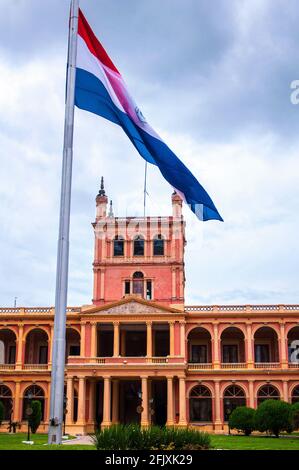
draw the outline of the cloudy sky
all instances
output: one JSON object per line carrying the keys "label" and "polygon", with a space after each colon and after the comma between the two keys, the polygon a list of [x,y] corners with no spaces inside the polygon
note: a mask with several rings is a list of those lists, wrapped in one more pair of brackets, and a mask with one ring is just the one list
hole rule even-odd
{"label": "cloudy sky", "polygon": [[[202,223],[185,207],[184,212],[187,222],[186,273],[187,280],[186,299],[187,304],[270,303],[299,303],[298,263],[299,201],[298,177],[299,171],[299,107],[290,102],[290,83],[299,77],[299,55],[298,0],[81,0],[81,6],[92,27],[123,75],[132,94],[150,123],[193,172],[208,191],[224,219],[224,223],[213,221]],[[69,0],[0,0],[0,166],[0,306],[13,306],[15,296],[18,305],[41,306],[54,304],[55,274],[64,111],[64,98]],[[104,119],[76,109],[70,255],[69,305],[89,304],[92,297],[93,222],[95,213],[95,197],[99,189],[100,177],[104,174],[109,198],[113,199],[116,216],[142,215],[144,163],[121,130]],[[148,182],[148,215],[168,215],[171,210],[170,197],[172,190],[155,169],[150,167]]]}

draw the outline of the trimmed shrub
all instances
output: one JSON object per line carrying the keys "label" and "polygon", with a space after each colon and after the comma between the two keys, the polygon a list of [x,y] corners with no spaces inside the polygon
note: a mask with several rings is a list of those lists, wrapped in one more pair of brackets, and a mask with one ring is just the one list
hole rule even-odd
{"label": "trimmed shrub", "polygon": [[136,424],[129,425],[114,425],[96,433],[94,437],[94,443],[97,450],[187,450],[199,450],[210,449],[210,435],[191,429],[184,429],[153,426],[145,429]]}
{"label": "trimmed shrub", "polygon": [[32,433],[35,434],[41,422],[42,415],[41,402],[37,400],[33,400],[30,406],[32,410],[32,414],[30,415],[29,422],[30,428]]}
{"label": "trimmed shrub", "polygon": [[292,432],[293,426],[293,417],[292,406],[285,402],[278,400],[266,400],[261,403],[256,411],[255,416],[255,428],[259,431],[263,432],[267,432],[273,434],[277,437],[279,437],[280,432],[284,431],[288,432]]}
{"label": "trimmed shrub", "polygon": [[4,421],[4,405],[2,401],[0,401],[0,424],[1,426],[3,419]]}
{"label": "trimmed shrub", "polygon": [[294,430],[299,430],[299,402],[297,402],[292,405],[293,421],[293,426]]}
{"label": "trimmed shrub", "polygon": [[251,408],[245,406],[241,406],[234,409],[231,414],[229,418],[229,426],[231,429],[235,429],[242,432],[247,436],[251,434],[254,429],[255,410]]}

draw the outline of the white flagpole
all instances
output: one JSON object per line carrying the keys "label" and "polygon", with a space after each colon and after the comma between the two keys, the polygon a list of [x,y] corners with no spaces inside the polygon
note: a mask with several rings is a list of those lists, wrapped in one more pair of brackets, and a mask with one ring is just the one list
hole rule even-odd
{"label": "white flagpole", "polygon": [[70,209],[71,203],[71,191],[73,147],[74,113],[75,82],[76,74],[77,35],[78,27],[79,0],[71,0],[68,48],[66,95],[64,137],[62,172],[59,229],[56,281],[55,310],[54,335],[52,349],[51,397],[50,400],[50,419],[48,433],[48,444],[61,444],[62,440],[64,396],[65,354],[66,316],[68,281],[69,244]]}

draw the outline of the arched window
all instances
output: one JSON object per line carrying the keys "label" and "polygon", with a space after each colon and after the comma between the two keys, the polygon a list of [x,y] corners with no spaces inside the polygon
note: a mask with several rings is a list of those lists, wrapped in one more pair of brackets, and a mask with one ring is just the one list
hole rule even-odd
{"label": "arched window", "polygon": [[292,403],[296,403],[299,402],[299,385],[297,386],[293,389],[292,396]]}
{"label": "arched window", "polygon": [[190,419],[191,422],[212,422],[212,399],[210,390],[204,386],[198,385],[193,388],[190,393],[189,399]]}
{"label": "arched window", "polygon": [[30,331],[26,337],[25,354],[25,364],[48,364],[48,337],[47,333],[43,330],[39,328],[34,328],[36,329]]}
{"label": "arched window", "polygon": [[140,235],[139,235],[135,237],[134,242],[134,250],[133,252],[134,256],[144,256],[144,238]]}
{"label": "arched window", "polygon": [[1,401],[4,407],[4,415],[3,419],[6,421],[9,421],[13,410],[13,404],[12,393],[10,389],[6,386],[1,384],[0,389],[0,403]]}
{"label": "arched window", "polygon": [[23,399],[23,420],[27,420],[28,418],[27,414],[26,413],[26,409],[29,407],[32,400],[41,402],[41,406],[42,416],[41,421],[44,421],[44,392],[41,387],[40,387],[36,385],[32,385],[26,389]]}
{"label": "arched window", "polygon": [[263,385],[258,391],[257,397],[257,401],[258,405],[264,401],[269,399],[278,400],[280,399],[280,395],[278,391],[274,386],[270,385]]}
{"label": "arched window", "polygon": [[0,364],[15,364],[16,356],[16,336],[15,334],[12,330],[8,329],[1,329],[0,332]]}
{"label": "arched window", "polygon": [[143,273],[138,271],[133,274],[133,294],[139,294],[143,296],[144,294],[144,278]]}
{"label": "arched window", "polygon": [[164,254],[164,240],[161,234],[154,236],[153,245],[153,255],[156,256],[163,256]]}
{"label": "arched window", "polygon": [[246,406],[246,400],[244,391],[238,386],[234,385],[227,387],[224,393],[223,401],[224,411],[224,421],[228,421],[230,415],[235,408],[242,406]]}
{"label": "arched window", "polygon": [[122,236],[118,235],[114,238],[113,243],[113,256],[124,256],[124,240]]}

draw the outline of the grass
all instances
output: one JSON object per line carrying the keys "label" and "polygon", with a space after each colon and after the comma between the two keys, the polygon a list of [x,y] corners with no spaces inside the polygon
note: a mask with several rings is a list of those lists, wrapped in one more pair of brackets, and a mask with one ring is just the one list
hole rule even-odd
{"label": "grass", "polygon": [[[211,444],[215,449],[234,450],[299,450],[299,438],[285,437],[275,438],[263,436],[252,436],[248,437],[240,435],[233,435],[229,436],[225,435],[215,435],[211,434]],[[84,445],[50,446],[42,445],[47,443],[47,435],[41,434],[37,434],[33,436],[34,444],[33,446],[22,444],[22,440],[26,440],[27,436],[25,433],[9,434],[0,433],[0,451],[5,450],[94,450],[95,448],[89,445]],[[294,433],[294,436],[298,435],[298,433]]]}
{"label": "grass", "polygon": [[33,445],[22,444],[22,441],[27,440],[27,434],[25,433],[8,434],[4,433],[0,433],[0,451],[5,450],[94,450],[94,446],[84,445],[76,445],[48,446],[43,444],[47,444],[47,435],[43,434],[39,434],[31,435],[31,439],[35,442]]}
{"label": "grass", "polygon": [[278,438],[265,436],[249,436],[249,437],[241,435],[211,435],[211,441],[212,445],[215,449],[234,450],[299,450],[299,438],[293,437],[282,437]]}

